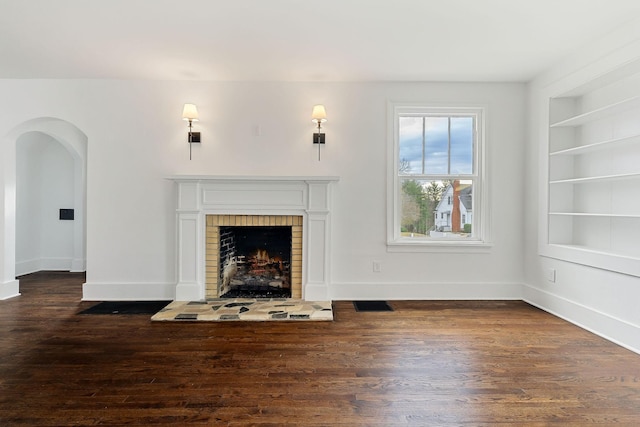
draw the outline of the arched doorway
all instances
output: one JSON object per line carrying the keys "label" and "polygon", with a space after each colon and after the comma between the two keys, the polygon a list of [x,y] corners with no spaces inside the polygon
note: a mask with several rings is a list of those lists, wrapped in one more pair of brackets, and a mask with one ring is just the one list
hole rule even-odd
{"label": "arched doorway", "polygon": [[69,267],[71,271],[86,271],[86,200],[87,138],[85,134],[72,124],[63,120],[45,117],[29,120],[17,126],[4,138],[0,147],[4,172],[0,177],[3,197],[1,221],[3,234],[2,250],[0,248],[2,281],[0,285],[0,299],[4,299],[19,295],[19,282],[15,279],[16,269],[16,179],[17,145],[24,134],[35,133],[44,135],[54,142],[61,144],[71,156],[73,165],[73,207],[74,211],[72,255]]}

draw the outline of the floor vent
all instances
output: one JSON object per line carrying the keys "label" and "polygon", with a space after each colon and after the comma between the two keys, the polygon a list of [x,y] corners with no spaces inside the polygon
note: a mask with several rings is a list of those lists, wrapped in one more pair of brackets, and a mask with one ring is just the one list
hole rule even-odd
{"label": "floor vent", "polygon": [[147,314],[155,314],[171,302],[170,300],[166,301],[112,301],[102,302],[82,311],[78,314]]}
{"label": "floor vent", "polygon": [[356,311],[361,312],[374,312],[389,311],[393,311],[392,307],[385,301],[354,301],[353,303]]}

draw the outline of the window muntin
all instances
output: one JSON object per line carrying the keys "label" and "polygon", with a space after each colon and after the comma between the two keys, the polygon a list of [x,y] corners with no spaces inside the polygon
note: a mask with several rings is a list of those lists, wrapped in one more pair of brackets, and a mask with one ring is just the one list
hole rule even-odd
{"label": "window muntin", "polygon": [[474,243],[483,242],[484,237],[480,211],[482,190],[481,171],[483,108],[453,108],[401,107],[395,106],[393,111],[394,147],[394,194],[393,227],[388,243],[430,243],[447,242]]}

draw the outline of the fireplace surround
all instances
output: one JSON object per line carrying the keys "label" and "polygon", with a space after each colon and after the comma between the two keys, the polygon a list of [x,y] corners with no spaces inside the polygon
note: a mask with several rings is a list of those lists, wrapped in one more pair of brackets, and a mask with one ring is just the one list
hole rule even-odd
{"label": "fireplace surround", "polygon": [[176,253],[177,277],[175,297],[176,301],[200,301],[213,297],[211,290],[207,291],[207,286],[212,287],[212,273],[207,271],[207,224],[208,218],[231,216],[235,218],[276,218],[298,217],[302,224],[302,243],[299,291],[293,292],[295,283],[292,275],[292,297],[308,300],[325,301],[330,299],[329,289],[330,267],[328,252],[331,238],[331,190],[339,178],[329,176],[315,177],[221,176],[201,175],[195,176],[180,175],[168,177],[177,184],[177,249]]}

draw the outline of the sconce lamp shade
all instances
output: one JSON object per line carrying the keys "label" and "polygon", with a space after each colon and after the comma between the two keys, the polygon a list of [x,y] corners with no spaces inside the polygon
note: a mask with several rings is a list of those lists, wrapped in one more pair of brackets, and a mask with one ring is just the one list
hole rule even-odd
{"label": "sconce lamp shade", "polygon": [[188,121],[198,121],[199,118],[196,105],[192,104],[184,104],[184,106],[182,116],[183,120]]}
{"label": "sconce lamp shade", "polygon": [[326,112],[324,105],[319,104],[321,105],[316,105],[313,107],[312,116],[312,121],[316,123],[322,123],[327,121],[327,117]]}

